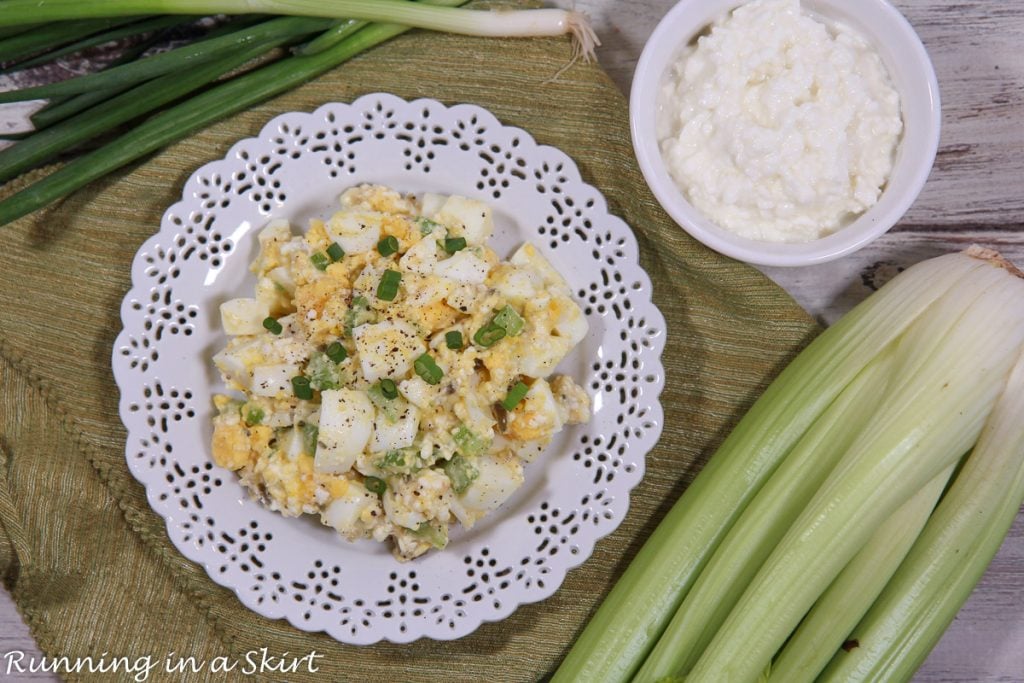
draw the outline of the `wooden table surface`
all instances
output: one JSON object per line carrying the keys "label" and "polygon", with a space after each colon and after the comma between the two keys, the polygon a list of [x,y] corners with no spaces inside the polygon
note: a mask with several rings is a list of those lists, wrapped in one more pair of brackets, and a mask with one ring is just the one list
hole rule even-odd
{"label": "wooden table surface", "polygon": [[[943,106],[942,137],[935,166],[922,195],[895,229],[858,253],[829,264],[797,269],[764,268],[764,272],[788,290],[805,308],[827,325],[905,265],[975,243],[997,248],[1018,264],[1024,264],[1024,0],[895,0],[897,6],[917,29],[930,53],[938,75]],[[915,679],[924,682],[955,681],[1024,681],[1024,514],[1019,516],[987,573]],[[575,0],[576,7],[588,13],[604,45],[598,50],[599,61],[627,95],[634,68],[647,36],[675,0]],[[0,656],[14,649],[40,655],[6,592],[0,589]],[[0,131],[17,120],[18,110],[0,108]]]}

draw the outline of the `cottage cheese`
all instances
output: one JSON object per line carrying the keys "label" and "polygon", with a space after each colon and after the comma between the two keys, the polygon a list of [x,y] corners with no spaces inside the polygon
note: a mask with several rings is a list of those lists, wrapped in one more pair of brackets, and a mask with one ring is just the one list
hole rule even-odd
{"label": "cottage cheese", "polygon": [[721,227],[751,239],[780,242],[806,242],[830,234],[876,203],[891,172],[902,127],[899,98],[877,53],[859,33],[839,24],[827,26],[802,11],[798,0],[758,0],[739,8],[717,23],[692,46],[686,48],[666,78],[659,101],[658,138],[670,173],[694,206]]}

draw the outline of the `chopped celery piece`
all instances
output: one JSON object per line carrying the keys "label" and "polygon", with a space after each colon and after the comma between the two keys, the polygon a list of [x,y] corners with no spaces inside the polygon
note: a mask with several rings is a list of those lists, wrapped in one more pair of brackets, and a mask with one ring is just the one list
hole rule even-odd
{"label": "chopped celery piece", "polygon": [[453,434],[453,439],[459,452],[463,455],[471,458],[479,455],[487,451],[491,445],[489,440],[481,437],[475,434],[464,425],[460,425]]}
{"label": "chopped celery piece", "polygon": [[493,323],[505,330],[508,336],[516,336],[521,333],[525,324],[524,320],[510,305],[506,305],[493,317]]}
{"label": "chopped celery piece", "polygon": [[479,477],[479,471],[471,463],[469,459],[460,454],[456,454],[449,460],[445,463],[444,468],[445,473],[448,477],[456,494],[461,494],[469,487],[471,483]]}
{"label": "chopped celery piece", "polygon": [[413,447],[393,450],[387,452],[382,458],[378,459],[375,464],[378,469],[385,470],[393,474],[411,474],[421,469],[426,465],[420,456],[418,448]]}
{"label": "chopped celery piece", "polygon": [[351,336],[354,328],[366,323],[376,322],[376,313],[370,309],[370,303],[365,297],[359,296],[355,296],[347,312],[346,310],[344,325],[346,335]]}
{"label": "chopped celery piece", "polygon": [[393,423],[398,420],[400,415],[407,405],[405,401],[399,398],[389,399],[384,393],[380,382],[374,384],[368,389],[367,394],[373,404],[385,417],[389,423]]}
{"label": "chopped celery piece", "polygon": [[306,423],[301,426],[301,432],[303,443],[304,452],[311,456],[315,456],[317,447],[319,432],[317,425]]}
{"label": "chopped celery piece", "polygon": [[344,386],[347,381],[346,373],[343,368],[329,358],[324,352],[313,352],[306,368],[305,375],[309,378],[311,387],[318,391],[338,389]]}
{"label": "chopped celery piece", "polygon": [[423,522],[413,531],[414,535],[429,543],[438,549],[443,549],[448,543],[448,530],[447,525],[440,523]]}

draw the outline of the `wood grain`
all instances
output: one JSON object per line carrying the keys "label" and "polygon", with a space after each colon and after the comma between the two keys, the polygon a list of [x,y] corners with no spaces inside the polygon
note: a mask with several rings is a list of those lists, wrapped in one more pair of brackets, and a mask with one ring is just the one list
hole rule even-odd
{"label": "wood grain", "polygon": [[[859,252],[831,264],[799,269],[766,268],[762,269],[823,323],[831,323],[903,267],[929,257],[977,243],[997,248],[1017,263],[1024,264],[1024,48],[1024,4],[1019,0],[897,0],[896,4],[917,29],[931,55],[939,77],[943,108],[943,132],[935,167],[920,198],[894,230]],[[1005,543],[980,584],[914,680],[926,683],[957,681],[1024,681],[1024,514],[1017,519]],[[589,14],[603,42],[598,54],[601,63],[624,93],[628,93],[633,72],[644,42],[662,15],[674,4],[673,0],[575,0],[575,6]],[[7,593],[0,591],[0,655],[14,649],[39,654]],[[0,132],[22,127],[24,109],[0,107]],[[35,680],[54,680],[43,674]]]}

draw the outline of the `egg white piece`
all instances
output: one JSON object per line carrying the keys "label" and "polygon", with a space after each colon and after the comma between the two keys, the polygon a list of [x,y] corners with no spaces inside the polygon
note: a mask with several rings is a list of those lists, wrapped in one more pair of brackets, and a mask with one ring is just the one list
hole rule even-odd
{"label": "egg white piece", "polygon": [[331,474],[341,474],[349,471],[371,438],[375,413],[374,407],[365,392],[349,389],[322,391],[318,438],[314,464],[315,471]]}

